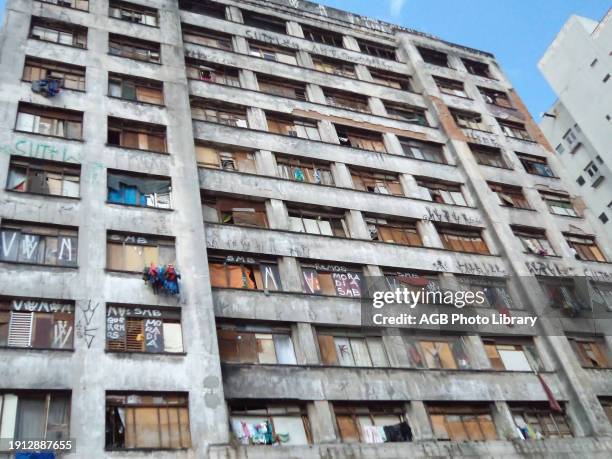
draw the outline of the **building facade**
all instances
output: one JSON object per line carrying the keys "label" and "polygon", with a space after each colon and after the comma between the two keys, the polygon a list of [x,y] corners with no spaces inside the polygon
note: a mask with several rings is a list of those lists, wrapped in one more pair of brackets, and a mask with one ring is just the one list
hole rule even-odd
{"label": "building facade", "polygon": [[[0,42],[0,183],[0,392],[0,438],[75,439],[77,448],[65,457],[262,458],[489,456],[609,457],[612,446],[612,354],[607,311],[612,305],[612,242],[563,171],[558,159],[491,54],[450,43],[412,30],[302,1],[221,1],[9,0]],[[516,317],[559,311],[559,319],[539,321],[536,327],[491,325],[460,331],[453,326],[400,328],[362,327],[361,299],[376,280],[384,285],[488,292],[480,312]]]}
{"label": "building facade", "polygon": [[[609,225],[608,221],[612,218],[612,183],[610,179],[612,155],[609,149],[609,140],[612,133],[612,114],[609,109],[612,104],[610,50],[612,46],[612,9],[600,22],[573,15],[565,24],[540,61],[539,68],[559,98],[541,120],[539,126],[552,145],[562,165],[568,170],[570,179],[575,181],[588,206],[602,223]],[[585,101],[598,101],[595,103],[585,103]]]}

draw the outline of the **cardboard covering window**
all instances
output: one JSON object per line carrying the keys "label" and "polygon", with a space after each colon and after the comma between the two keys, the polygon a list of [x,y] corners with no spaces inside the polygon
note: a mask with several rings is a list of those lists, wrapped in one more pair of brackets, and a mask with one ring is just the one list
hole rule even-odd
{"label": "cardboard covering window", "polygon": [[457,365],[449,342],[420,341],[420,345],[424,358],[428,368],[434,368],[457,369]]}

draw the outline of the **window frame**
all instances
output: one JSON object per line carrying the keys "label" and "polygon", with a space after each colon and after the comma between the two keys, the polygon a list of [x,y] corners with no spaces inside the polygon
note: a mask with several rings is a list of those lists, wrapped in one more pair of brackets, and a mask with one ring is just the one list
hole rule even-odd
{"label": "window frame", "polygon": [[[7,178],[6,190],[20,192],[25,194],[29,194],[80,199],[80,183],[81,169],[80,164],[54,162],[26,157],[11,156]],[[49,178],[47,174],[60,175],[62,193],[59,194],[30,191],[27,189],[31,178],[30,174],[33,170],[43,174],[43,182],[48,184]],[[23,183],[26,189],[22,190],[18,190],[16,186],[10,187],[11,174],[18,168],[25,169],[25,179]],[[77,195],[64,194],[64,182],[78,183]],[[53,180],[57,180],[56,176]]]}

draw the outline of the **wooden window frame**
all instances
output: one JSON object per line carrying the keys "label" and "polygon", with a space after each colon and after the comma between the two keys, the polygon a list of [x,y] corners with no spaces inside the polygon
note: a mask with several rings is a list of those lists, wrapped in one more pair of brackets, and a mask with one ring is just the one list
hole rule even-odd
{"label": "wooden window frame", "polygon": [[[351,176],[353,184],[353,188],[359,190],[377,194],[386,194],[396,196],[404,196],[402,185],[398,174],[380,171],[379,173],[372,170],[361,170],[363,169],[349,167],[349,172]],[[386,193],[377,190],[379,183],[383,185],[386,191]],[[367,185],[367,182],[375,182],[375,186],[371,187]],[[364,185],[361,187],[355,181],[355,177]],[[395,188],[396,192],[392,192]]]}
{"label": "wooden window frame", "polygon": [[491,191],[497,194],[501,206],[529,210],[533,210],[529,202],[523,193],[522,188],[510,185],[491,182],[487,182]]}
{"label": "wooden window frame", "polygon": [[[268,223],[265,202],[260,202],[247,199],[240,199],[226,198],[214,196],[203,196],[202,200],[202,204],[217,211],[217,223],[252,227],[259,228],[268,228]],[[236,223],[238,213],[249,213],[258,217],[261,224]]]}
{"label": "wooden window frame", "polygon": [[[251,40],[248,41],[249,56],[257,57],[265,60],[288,64],[289,65],[297,65],[297,55],[295,49],[274,45],[267,43]],[[283,58],[279,58],[279,56],[286,56],[284,61]],[[292,62],[285,62],[287,59]],[[273,59],[269,58],[273,55]]]}
{"label": "wooden window frame", "polygon": [[[159,13],[157,9],[134,3],[118,0],[109,0],[109,17],[127,22],[134,23],[151,27],[159,28]],[[154,18],[154,24],[148,24],[146,18]],[[142,17],[140,21],[136,20],[139,15]]]}
{"label": "wooden window frame", "polygon": [[597,244],[594,236],[590,236],[578,235],[570,233],[563,233],[565,239],[568,244],[575,252],[576,258],[583,261],[604,262],[604,263],[608,261],[602,251]]}
{"label": "wooden window frame", "polygon": [[197,14],[200,14],[224,20],[226,19],[225,15],[226,5],[218,3],[213,1],[207,0],[179,0],[179,8],[187,11],[191,11]]}
{"label": "wooden window frame", "polygon": [[[78,66],[61,62],[38,58],[30,56],[26,56],[23,69],[22,80],[30,82],[37,80],[52,79],[60,81],[62,89],[64,89],[84,92],[86,89],[86,71],[85,67]],[[76,87],[70,87],[66,86],[66,81],[77,81]],[[38,73],[40,78],[32,78],[32,74],[35,70]]]}
{"label": "wooden window frame", "polygon": [[379,58],[393,61],[397,61],[396,48],[393,46],[385,44],[357,38],[356,40],[362,53]]}
{"label": "wooden window frame", "polygon": [[[62,45],[80,49],[87,49],[88,28],[74,24],[38,16],[32,16],[29,34],[29,38]],[[34,35],[34,29],[39,28],[44,31],[51,32],[56,32],[58,35],[57,41],[47,39]],[[72,44],[62,43],[60,36],[61,33],[66,34],[70,34],[72,38]]]}
{"label": "wooden window frame", "polygon": [[[228,34],[210,29],[195,26],[182,23],[181,26],[183,42],[193,44],[200,46],[205,46],[232,52],[233,51],[232,36]],[[195,41],[186,37],[190,35],[194,37],[201,37],[203,42]]]}
{"label": "wooden window frame", "polygon": [[371,113],[368,103],[368,97],[346,91],[339,90],[335,89],[323,88],[324,97],[328,105],[340,108],[367,113]]}
{"label": "wooden window frame", "polygon": [[[167,138],[167,131],[166,126],[138,121],[131,120],[108,116],[108,128],[107,144],[117,147],[147,151],[151,151],[159,153],[168,153]],[[137,135],[138,146],[133,146],[125,143],[127,132],[131,135]],[[158,140],[155,141],[159,143],[160,149],[154,149],[149,147],[151,137]],[[146,136],[147,144],[147,149],[140,148],[140,142],[145,139],[140,136]],[[119,135],[119,143],[111,143],[111,133],[115,133],[113,136]]]}
{"label": "wooden window frame", "polygon": [[315,69],[321,72],[337,75],[353,79],[356,79],[355,64],[332,58],[320,55],[312,55],[312,58]]}
{"label": "wooden window frame", "polygon": [[[426,161],[439,164],[448,164],[445,157],[442,149],[442,145],[428,142],[423,142],[415,139],[403,138],[399,138],[404,156],[421,161]],[[422,157],[421,158],[414,154],[413,148],[417,149]]]}
{"label": "wooden window frame", "polygon": [[376,416],[398,416],[398,423],[407,421],[405,412],[403,407],[389,404],[350,404],[339,402],[334,402],[333,406],[336,428],[339,434],[339,438],[342,443],[350,443],[342,434],[342,430],[338,417],[349,418],[353,425],[353,430],[357,432],[357,442],[365,443],[359,419],[361,417],[369,417],[370,425],[374,425]]}
{"label": "wooden window frame", "polygon": [[434,75],[433,77],[434,81],[439,89],[442,93],[458,97],[469,98],[465,91],[465,87],[463,81],[455,80]]}
{"label": "wooden window frame", "polygon": [[[259,89],[260,92],[303,101],[307,101],[306,90],[306,84],[293,80],[288,80],[285,78],[278,78],[273,76],[260,73],[256,73]],[[267,89],[267,90],[262,89],[262,84]],[[282,90],[274,90],[277,88]]]}
{"label": "wooden window frame", "polygon": [[389,102],[384,102],[385,108],[389,117],[405,122],[428,127],[430,126],[427,118],[425,109],[417,107],[413,107],[408,105]]}
{"label": "wooden window frame", "polygon": [[[416,177],[417,186],[428,190],[431,198],[431,202],[435,202],[445,204],[461,206],[467,206],[467,201],[462,189],[463,184],[438,181],[427,178],[422,178]],[[452,193],[459,193],[463,202],[458,203],[458,198]]]}
{"label": "wooden window frame", "polygon": [[360,129],[356,129],[338,124],[334,124],[341,145],[364,150],[382,153],[388,153],[384,143],[383,134],[379,132]]}
{"label": "wooden window frame", "polygon": [[[157,255],[158,261],[154,264],[169,264],[175,261],[176,255],[176,242],[173,237],[152,235],[145,234],[129,233],[117,231],[107,231],[106,242],[106,270],[109,271],[121,272],[142,273],[143,269],[148,267],[145,260],[142,266],[134,270],[127,269],[126,263],[126,247],[148,247],[157,248]],[[111,266],[111,258],[110,245],[117,245],[122,247],[121,257],[123,262],[121,267],[117,267]],[[166,248],[171,248],[173,252],[172,260],[167,260],[168,263],[163,263],[164,260],[159,260],[160,256],[159,249],[163,247]],[[138,238],[143,238],[144,242],[138,242]]]}
{"label": "wooden window frame", "polygon": [[504,92],[488,88],[478,86],[478,89],[482,96],[488,104],[491,104],[502,108],[515,109],[507,94]]}
{"label": "wooden window frame", "polygon": [[[109,97],[114,97],[135,102],[145,103],[162,106],[165,106],[163,87],[163,82],[155,80],[142,78],[128,75],[111,72],[108,73],[108,93]],[[159,102],[155,102],[139,99],[138,88],[142,88],[151,90],[155,90],[159,92]],[[124,96],[124,85],[129,82],[134,88],[134,94],[135,98],[129,98]],[[111,95],[111,84],[114,82],[119,84],[121,96],[115,96]]]}
{"label": "wooden window frame", "polygon": [[451,113],[455,122],[459,128],[470,129],[485,132],[492,132],[489,126],[485,124],[484,119],[482,114],[478,113],[465,111],[461,110],[451,109]]}
{"label": "wooden window frame", "polygon": [[[548,406],[544,407],[540,403],[540,407],[533,404],[523,406],[510,404],[509,408],[513,417],[520,416],[534,431],[538,432],[546,438],[554,438],[561,437],[566,438],[573,437],[571,426],[564,412],[560,413],[553,412]],[[558,426],[560,421],[567,425],[567,433],[562,433]],[[537,424],[533,424],[525,419],[527,415],[533,421],[537,420]],[[557,432],[552,432],[548,430],[548,426],[555,426]]]}
{"label": "wooden window frame", "polygon": [[[42,421],[44,425],[45,434],[44,438],[36,440],[61,441],[69,441],[72,406],[71,391],[57,390],[47,391],[49,390],[2,390],[0,393],[0,409],[3,405],[3,398],[8,395],[14,395],[17,399],[17,404],[15,421],[15,435],[21,435],[17,428],[17,420],[21,415],[20,405],[19,401],[23,399],[32,400],[41,400],[44,404]],[[66,408],[64,411],[65,418],[61,424],[51,424],[49,421],[49,413],[52,401],[58,398],[62,398],[66,400]],[[51,438],[50,434],[56,434],[59,433],[59,438]]]}
{"label": "wooden window frame", "polygon": [[494,147],[489,147],[481,145],[469,144],[470,149],[477,163],[481,165],[485,165],[491,167],[495,167],[507,169],[510,169],[501,149]]}
{"label": "wooden window frame", "polygon": [[[279,272],[278,271],[278,259],[259,257],[243,257],[245,261],[238,260],[228,261],[228,256],[214,255],[209,254],[208,258],[209,266],[209,271],[211,265],[223,267],[224,285],[215,285],[211,279],[211,286],[215,288],[237,288],[246,290],[265,291],[282,291],[283,289]],[[242,283],[242,287],[232,287],[231,269],[227,266],[235,266],[240,268],[240,272]],[[277,283],[276,287],[275,285],[265,287],[264,270],[265,266],[272,268],[272,273],[276,278],[272,281]],[[259,281],[263,282],[261,286],[256,283]]]}
{"label": "wooden window frame", "polygon": [[[41,2],[67,8],[74,9],[82,11],[89,11],[89,0],[37,0]],[[85,4],[84,7],[79,7],[78,4]],[[71,5],[67,5],[68,2]]]}
{"label": "wooden window frame", "polygon": [[[306,209],[296,206],[287,206],[289,218],[295,218],[300,219],[303,231],[299,231],[305,234],[325,235],[319,222],[327,222],[329,225],[333,235],[326,235],[328,236],[344,238],[348,238],[350,234],[346,220],[346,216],[344,211],[339,210],[335,212]],[[316,222],[319,233],[312,233],[308,231],[308,226],[304,223],[304,219]]]}
{"label": "wooden window frame", "polygon": [[[25,102],[19,102],[15,126],[15,130],[19,132],[24,132],[73,140],[83,140],[83,112],[41,105],[33,104]],[[20,115],[30,115],[38,118],[38,124],[40,129],[40,122],[42,119],[49,120],[53,120],[55,133],[49,134],[34,130],[34,122],[32,131],[25,131],[18,128]],[[78,137],[69,136],[69,131],[72,131],[78,127]],[[64,136],[57,133],[61,123],[61,129],[64,133]],[[72,129],[70,126],[68,123],[72,123]]]}
{"label": "wooden window frame", "polygon": [[516,139],[530,142],[534,142],[534,141],[527,130],[525,124],[506,120],[502,120],[498,118],[497,121],[505,136]]}
{"label": "wooden window frame", "polygon": [[[220,342],[219,346],[220,358],[223,363],[241,363],[261,365],[263,364],[280,365],[297,365],[295,350],[295,346],[291,327],[279,325],[245,325],[226,323],[219,323],[217,326],[217,334]],[[289,338],[292,347],[294,363],[280,363],[276,347],[276,337]],[[274,350],[274,361],[265,361],[264,347],[261,341],[270,341]],[[251,348],[244,348],[249,345]],[[232,349],[227,348],[231,345]]]}
{"label": "wooden window frame", "polygon": [[[318,295],[339,297],[346,298],[359,298],[364,294],[363,270],[357,267],[352,266],[342,265],[343,271],[332,271],[316,263],[300,262],[300,268],[302,275],[302,292],[309,295]],[[339,294],[334,282],[334,274],[356,276],[359,280],[359,296],[351,290],[350,294],[343,295]],[[316,274],[316,278],[317,284],[313,286],[306,286],[307,282],[305,276],[307,272]]]}
{"label": "wooden window frame", "polygon": [[119,57],[157,64],[161,64],[161,44],[156,42],[134,38],[112,33],[109,33],[109,54],[113,56]]}
{"label": "wooden window frame", "polygon": [[[287,157],[276,155],[277,168],[279,168],[279,176],[285,178],[280,171],[280,167],[284,167],[288,168],[293,172],[290,176],[289,180],[298,181],[295,174],[295,169],[303,170],[304,182],[315,184],[320,184],[330,186],[335,186],[333,174],[329,163],[314,161],[308,158],[291,157]],[[316,171],[324,172],[329,178],[331,183],[323,183],[323,179],[319,182],[316,181]]]}
{"label": "wooden window frame", "polygon": [[[80,179],[81,167],[77,164],[58,163],[30,158],[15,157],[11,157],[9,168],[9,173],[7,179],[10,180],[11,172],[18,168],[25,169],[25,190],[19,190],[14,187],[9,190],[32,194],[41,194],[51,196],[58,196],[78,198],[80,194]],[[65,181],[75,182],[79,184],[79,193],[76,197],[67,194],[41,193],[30,191],[27,188],[32,174],[39,173],[44,174],[44,182],[48,181],[48,174],[60,175],[60,179],[62,183],[62,190]],[[7,183],[7,191],[10,185]],[[77,180],[70,180],[70,178],[75,179]]]}
{"label": "wooden window frame", "polygon": [[[449,250],[468,253],[472,253],[484,255],[490,255],[491,253],[482,235],[483,230],[467,229],[458,229],[445,226],[438,226],[438,232],[445,248]],[[459,250],[451,244],[451,240],[457,241],[457,247],[461,248]]]}
{"label": "wooden window frame", "polygon": [[424,247],[423,242],[420,234],[418,230],[416,221],[402,221],[390,219],[385,219],[370,217],[365,217],[365,223],[369,230],[372,240],[387,243],[415,247]]}
{"label": "wooden window frame", "polygon": [[380,69],[368,67],[370,74],[375,84],[383,85],[405,91],[414,92],[411,77]]}
{"label": "wooden window frame", "polygon": [[285,35],[287,34],[287,21],[279,17],[264,14],[250,10],[242,9],[243,20],[244,26],[252,27]]}
{"label": "wooden window frame", "polygon": [[305,39],[311,41],[322,44],[339,48],[343,48],[343,34],[338,33],[330,30],[321,29],[310,25],[301,25],[304,35]]}
{"label": "wooden window frame", "polygon": [[[448,440],[453,441],[483,441],[496,440],[499,438],[493,416],[489,407],[468,405],[463,404],[459,405],[428,404],[427,409],[434,435],[438,441]],[[478,428],[478,438],[469,438],[474,436],[475,431],[471,430],[475,427]],[[435,432],[440,428],[444,428],[445,432],[443,437],[440,436],[441,431]],[[488,428],[484,430],[485,422]],[[461,428],[462,434],[457,430]],[[473,423],[478,424],[474,427]],[[471,424],[472,429],[468,428]],[[460,422],[460,426],[456,424]]]}

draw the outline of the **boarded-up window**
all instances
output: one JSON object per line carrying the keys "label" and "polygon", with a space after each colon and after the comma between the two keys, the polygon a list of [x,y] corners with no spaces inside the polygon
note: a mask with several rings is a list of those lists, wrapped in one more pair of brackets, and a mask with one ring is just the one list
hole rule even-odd
{"label": "boarded-up window", "polygon": [[42,194],[71,197],[78,197],[80,190],[80,166],[76,165],[66,165],[62,163],[57,163],[16,157],[11,159],[8,177],[7,189],[21,192]]}
{"label": "boarded-up window", "polygon": [[159,81],[133,77],[115,73],[109,73],[108,92],[110,96],[141,102],[163,105],[164,101],[163,96],[163,82]]}
{"label": "boarded-up window", "polygon": [[265,43],[249,41],[249,55],[272,61],[293,65],[297,65],[297,60],[295,51],[289,48],[285,48]]}
{"label": "boarded-up window", "polygon": [[489,408],[485,406],[447,405],[439,405],[436,404],[427,406],[434,435],[437,440],[468,441],[478,441],[497,440],[497,435],[496,428]]}
{"label": "boarded-up window", "polygon": [[310,210],[299,207],[294,207],[288,206],[289,222],[289,229],[293,231],[302,232],[313,234],[341,237],[345,237],[349,234],[347,226],[345,222],[343,211],[330,212],[320,211],[314,209]]}
{"label": "boarded-up window", "polygon": [[219,326],[218,332],[220,354],[222,362],[247,363],[274,364],[287,364],[296,365],[296,360],[290,330],[282,327],[256,326],[240,326],[227,324]]}
{"label": "boarded-up window", "polygon": [[274,260],[267,260],[237,255],[230,255],[223,257],[212,255],[209,258],[209,268],[211,280],[211,285],[214,287],[265,290],[277,291],[282,289],[278,267]]}
{"label": "boarded-up window", "polygon": [[485,350],[492,367],[497,370],[514,371],[536,371],[540,369],[540,363],[535,348],[534,344],[513,344],[500,339],[492,341],[486,340],[484,342]]}
{"label": "boarded-up window", "polygon": [[381,134],[376,132],[359,129],[350,128],[339,125],[335,125],[340,145],[361,149],[386,153],[387,151]]}
{"label": "boarded-up window", "polygon": [[360,272],[350,270],[343,266],[314,264],[316,265],[302,265],[302,277],[303,291],[308,294],[316,294],[349,297],[360,297],[362,288],[361,284],[362,280]]}
{"label": "boarded-up window", "polygon": [[50,441],[61,440],[68,440],[70,419],[70,393],[65,391],[44,392],[40,391],[6,391],[0,394],[0,408],[3,408],[2,431],[11,433],[11,438],[33,438]]}
{"label": "boarded-up window", "polygon": [[594,236],[584,236],[564,233],[565,240],[574,251],[576,259],[587,261],[606,262],[607,260],[601,250],[596,243]]}
{"label": "boarded-up window", "polygon": [[402,90],[412,91],[412,84],[409,76],[402,74],[387,71],[383,70],[377,68],[369,67],[370,74],[372,78],[375,83]]}
{"label": "boarded-up window", "polygon": [[166,126],[152,124],[110,117],[108,119],[108,144],[122,147],[153,151],[162,153],[167,152],[166,137]]}
{"label": "boarded-up window", "polygon": [[443,182],[419,178],[417,180],[417,184],[427,198],[434,202],[456,205],[467,206],[467,203],[461,189],[461,184],[455,183]]}
{"label": "boarded-up window", "polygon": [[158,26],[158,9],[147,7],[142,5],[115,0],[110,0],[109,5],[109,17],[111,17],[130,22],[156,27]]}
{"label": "boarded-up window", "polygon": [[212,83],[236,87],[240,87],[241,86],[239,78],[239,69],[235,67],[231,67],[200,60],[198,59],[186,58],[186,69],[188,78],[202,81]]}
{"label": "boarded-up window", "polygon": [[416,223],[407,221],[394,221],[380,218],[370,217],[366,217],[365,220],[372,240],[403,245],[416,246],[423,246],[422,241],[419,233],[416,227]]}
{"label": "boarded-up window", "polygon": [[320,134],[316,122],[304,119],[300,119],[283,116],[279,114],[270,112],[266,112],[267,123],[269,132],[296,137],[314,140],[321,140]]}
{"label": "boarded-up window", "polygon": [[247,173],[256,173],[255,156],[254,152],[245,151],[231,150],[221,146],[217,146],[201,144],[196,144],[196,155],[198,166],[203,167],[215,168],[233,171],[237,171]]}
{"label": "boarded-up window", "polygon": [[85,91],[85,67],[77,66],[60,62],[26,56],[23,73],[22,77],[24,81],[51,80],[59,81],[62,88],[81,91]]}
{"label": "boarded-up window", "polygon": [[411,339],[405,338],[405,342],[407,346],[410,360],[412,366],[418,368],[455,369],[465,369],[470,368],[470,361],[463,345],[461,337],[449,337],[446,339],[437,339],[417,338]]}
{"label": "boarded-up window", "polygon": [[521,188],[504,184],[488,182],[490,189],[496,194],[498,202],[502,206],[526,209],[531,209],[530,205],[523,193]]}
{"label": "boarded-up window", "polygon": [[319,55],[313,55],[312,59],[316,70],[337,75],[344,76],[350,78],[355,78],[355,67],[353,63],[348,62],[337,59],[330,58]]}
{"label": "boarded-up window", "polygon": [[599,337],[595,338],[567,337],[572,347],[582,366],[590,368],[609,368],[610,366],[606,344],[604,339]]}
{"label": "boarded-up window", "polygon": [[208,221],[229,224],[255,227],[264,228],[268,227],[265,207],[264,203],[246,200],[227,199],[211,197],[203,197],[203,204],[205,211],[205,218]]}
{"label": "boarded-up window", "polygon": [[411,158],[421,160],[439,163],[446,163],[442,149],[442,145],[410,139],[399,138],[404,155]]}
{"label": "boarded-up window", "polygon": [[481,235],[481,230],[459,229],[452,228],[445,226],[438,226],[437,228],[441,239],[446,249],[455,251],[485,254],[490,254],[489,250]]}
{"label": "boarded-up window", "polygon": [[412,434],[409,426],[406,421],[402,407],[395,405],[371,405],[367,404],[349,405],[334,403],[334,411],[338,432],[342,442],[347,443],[361,442],[366,443],[401,442],[412,440]]}
{"label": "boarded-up window", "polygon": [[230,51],[232,50],[231,36],[221,32],[185,24],[181,24],[181,29],[183,33],[183,38],[184,42],[197,44]]}
{"label": "boarded-up window", "polygon": [[378,336],[360,336],[355,333],[347,332],[334,332],[320,331],[317,336],[322,363],[328,365],[354,366],[369,367],[388,367],[389,363],[382,338]]}
{"label": "boarded-up window", "polygon": [[147,235],[138,235],[110,232],[107,234],[107,269],[120,271],[141,272],[152,264],[159,266],[171,264],[175,264],[176,255],[175,254],[174,239]]}
{"label": "boarded-up window", "polygon": [[348,168],[352,177],[353,185],[355,189],[372,193],[403,196],[403,192],[398,175],[396,174],[379,173],[352,168]]}

